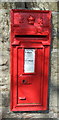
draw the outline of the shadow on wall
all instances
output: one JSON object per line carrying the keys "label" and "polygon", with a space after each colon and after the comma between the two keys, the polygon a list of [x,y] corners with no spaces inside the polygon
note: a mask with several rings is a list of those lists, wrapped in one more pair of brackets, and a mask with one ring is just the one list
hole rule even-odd
{"label": "shadow on wall", "polygon": [[[58,51],[57,56],[58,54],[57,59],[57,74],[58,72],[57,77],[57,83],[58,81],[57,86],[57,102],[58,114],[59,112],[59,41],[58,42],[57,40],[57,45]],[[58,41],[59,39],[59,0],[57,3],[57,9],[58,13],[57,18],[58,25],[57,26],[57,35]]]}

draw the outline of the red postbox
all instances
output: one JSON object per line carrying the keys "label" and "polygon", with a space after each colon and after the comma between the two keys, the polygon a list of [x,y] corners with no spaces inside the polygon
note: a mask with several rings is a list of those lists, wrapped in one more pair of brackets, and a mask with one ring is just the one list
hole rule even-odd
{"label": "red postbox", "polygon": [[10,54],[11,56],[10,62],[11,60],[11,67],[10,65],[11,71],[11,85],[10,92],[11,100],[10,98],[11,107],[11,111],[40,111],[47,110],[48,108],[48,91],[49,67],[50,48],[51,40],[51,11],[37,10],[26,10],[15,9],[11,10],[11,31],[10,46],[11,50]]}

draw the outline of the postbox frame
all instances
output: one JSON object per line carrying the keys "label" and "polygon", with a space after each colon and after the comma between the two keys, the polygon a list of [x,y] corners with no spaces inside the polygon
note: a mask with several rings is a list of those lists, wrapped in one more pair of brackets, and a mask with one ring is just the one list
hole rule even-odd
{"label": "postbox frame", "polygon": [[[10,55],[10,62],[11,60],[10,69],[11,78],[10,93],[10,110],[13,111],[43,111],[48,109],[48,87],[49,73],[49,68],[48,70],[49,66],[49,62],[50,52],[51,36],[51,25],[50,23],[50,28],[49,32],[50,30],[49,41],[45,42],[43,41],[41,44],[39,41],[38,45],[39,43],[39,47],[36,46],[36,48],[39,48],[44,49],[45,53],[44,52],[44,57],[47,56],[48,58],[49,59],[45,59],[44,62],[45,71],[44,74],[46,74],[46,80],[44,82],[44,86],[46,85],[45,89],[44,87],[44,91],[43,97],[42,106],[39,107],[39,103],[38,105],[34,104],[36,105],[32,104],[34,105],[29,104],[25,105],[21,105],[17,104],[17,75],[16,73],[16,77],[13,81],[13,67],[12,69],[13,63],[13,55],[12,57],[13,53],[13,48],[11,46],[12,42],[14,38],[14,33],[12,32],[13,30],[13,23],[14,25],[13,20],[13,13],[16,12],[20,12],[18,11],[23,12],[37,12],[37,13],[41,12],[46,13],[46,12],[50,13],[50,19],[51,17],[51,11],[49,11],[41,10],[43,11],[39,10],[22,10],[16,9],[18,10],[15,9],[10,11],[12,12],[10,13],[11,15],[11,26],[10,41],[10,46],[11,50]],[[16,53],[16,57],[17,55],[17,49],[22,48],[19,46],[17,46]],[[16,67],[17,69],[17,56],[15,60],[16,64],[15,63]],[[33,75],[36,73],[23,73],[26,74],[33,74]],[[15,81],[16,85],[16,86],[13,87],[13,84]],[[33,46],[29,47],[31,46],[27,47],[28,48],[33,48]],[[28,38],[29,40],[32,38]],[[16,68],[16,72],[17,74],[17,70]],[[24,40],[26,39],[24,38],[23,38]],[[33,42],[33,37],[32,40]],[[45,75],[44,78],[45,80]],[[45,94],[46,91],[46,96]],[[36,43],[35,41],[34,43]],[[25,46],[24,48],[26,48]],[[46,65],[47,63],[47,67]],[[14,92],[14,96],[13,94]]]}

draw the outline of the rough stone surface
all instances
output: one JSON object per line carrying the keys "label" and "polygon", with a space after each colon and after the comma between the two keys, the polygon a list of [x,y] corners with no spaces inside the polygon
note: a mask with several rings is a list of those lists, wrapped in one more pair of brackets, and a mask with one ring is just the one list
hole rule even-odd
{"label": "rough stone surface", "polygon": [[[27,4],[23,3],[13,2],[10,3],[6,2],[2,2],[0,5],[0,88],[2,97],[0,97],[0,101],[2,102],[2,106],[0,103],[0,112],[1,114],[1,109],[2,111],[2,115],[0,114],[0,116],[3,118],[31,118],[31,119],[34,118],[55,118],[59,117],[57,115],[57,40],[59,39],[59,35],[57,39],[57,29],[58,23],[59,13],[57,9],[57,2],[43,2],[45,3],[40,2],[26,3]],[[10,111],[10,9],[16,9],[19,8],[33,9],[46,10],[51,10],[52,12],[52,38],[51,51],[51,55],[50,72],[49,89],[49,111],[48,113],[44,113],[34,112],[36,113],[30,112],[23,112],[15,113]],[[58,34],[59,32],[59,26],[58,28]],[[59,84],[58,85],[59,87]]]}

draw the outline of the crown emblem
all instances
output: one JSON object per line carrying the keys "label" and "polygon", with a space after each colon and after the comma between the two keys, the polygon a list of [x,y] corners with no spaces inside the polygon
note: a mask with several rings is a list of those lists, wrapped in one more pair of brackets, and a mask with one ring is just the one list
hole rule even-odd
{"label": "crown emblem", "polygon": [[34,17],[30,15],[28,19],[27,19],[29,24],[32,24],[33,26],[35,19]]}

